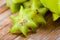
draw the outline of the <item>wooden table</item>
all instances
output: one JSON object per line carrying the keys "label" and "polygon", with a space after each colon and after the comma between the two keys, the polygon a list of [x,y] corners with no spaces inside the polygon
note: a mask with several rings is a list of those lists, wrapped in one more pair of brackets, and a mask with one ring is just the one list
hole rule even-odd
{"label": "wooden table", "polygon": [[52,21],[52,14],[48,12],[45,17],[45,18],[47,22],[47,24],[45,25],[40,25],[39,28],[36,33],[29,33],[27,37],[26,38],[21,35],[13,34],[15,35],[10,34],[9,32],[10,28],[11,30],[12,22],[9,18],[9,16],[11,16],[12,15],[10,10],[6,7],[5,2],[6,4],[6,0],[0,0],[0,40],[60,40],[60,19],[59,19],[55,22]]}

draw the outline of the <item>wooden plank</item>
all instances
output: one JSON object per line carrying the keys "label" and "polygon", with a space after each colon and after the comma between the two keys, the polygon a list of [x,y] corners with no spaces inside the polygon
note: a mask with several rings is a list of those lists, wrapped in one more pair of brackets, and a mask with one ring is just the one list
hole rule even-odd
{"label": "wooden plank", "polygon": [[56,39],[56,40],[60,40],[60,36],[59,35]]}
{"label": "wooden plank", "polygon": [[1,38],[1,40],[12,40],[18,36],[19,35],[13,35],[9,33],[7,35]]}
{"label": "wooden plank", "polygon": [[20,36],[19,36],[14,39],[12,40],[24,40],[24,37]]}
{"label": "wooden plank", "polygon": [[10,24],[11,26],[12,23],[10,19],[8,18],[4,19],[4,20],[0,22],[0,30],[5,27],[5,26]]}
{"label": "wooden plank", "polygon": [[5,11],[4,13],[0,14],[0,22],[11,15],[11,14],[10,10]]}
{"label": "wooden plank", "polygon": [[9,9],[5,6],[7,5],[4,5],[0,7],[0,14]]}
{"label": "wooden plank", "polygon": [[0,7],[4,5],[5,5],[6,1],[7,0],[0,0]]}
{"label": "wooden plank", "polygon": [[53,31],[47,35],[43,38],[41,39],[44,40],[56,40],[57,37],[60,36],[60,27],[57,28]]}
{"label": "wooden plank", "polygon": [[0,31],[0,39],[9,32],[11,25],[8,25],[1,30]]}
{"label": "wooden plank", "polygon": [[9,9],[7,8],[5,2],[6,4],[6,0],[0,0],[0,14],[6,10]]}

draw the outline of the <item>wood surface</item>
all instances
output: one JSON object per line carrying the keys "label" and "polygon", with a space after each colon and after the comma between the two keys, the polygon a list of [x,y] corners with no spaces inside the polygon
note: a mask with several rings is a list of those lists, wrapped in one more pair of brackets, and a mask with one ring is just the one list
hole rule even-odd
{"label": "wood surface", "polygon": [[9,32],[9,31],[11,28],[13,24],[11,20],[8,18],[12,15],[10,9],[7,8],[5,2],[6,4],[6,0],[0,0],[0,40],[60,40],[60,19],[59,19],[55,22],[52,21],[52,14],[49,12],[48,11],[45,17],[45,18],[47,22],[47,24],[45,25],[40,25],[39,28],[36,33],[28,33],[28,35],[29,36],[25,37],[20,34],[21,35],[14,34],[14,35],[10,33]]}

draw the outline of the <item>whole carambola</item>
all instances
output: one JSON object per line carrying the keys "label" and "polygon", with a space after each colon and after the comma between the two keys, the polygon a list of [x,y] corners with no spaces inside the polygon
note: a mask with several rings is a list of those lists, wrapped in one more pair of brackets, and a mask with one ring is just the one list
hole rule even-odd
{"label": "whole carambola", "polygon": [[[40,0],[43,5],[48,8],[49,10],[52,11],[54,14],[53,14],[53,20],[56,21],[58,18],[60,14],[60,0]],[[54,15],[55,14],[55,15]],[[57,16],[56,15],[57,15]],[[55,17],[56,16],[56,17]]]}
{"label": "whole carambola", "polygon": [[16,4],[11,1],[13,0],[7,0],[6,4],[8,8],[9,7],[10,8],[12,13],[14,13],[18,11],[19,11],[20,7],[20,4]]}
{"label": "whole carambola", "polygon": [[38,28],[38,23],[46,23],[42,15],[36,13],[38,12],[35,10],[28,9],[24,9],[22,5],[20,11],[18,15],[19,16],[11,17],[11,19],[14,23],[14,24],[10,31],[12,33],[20,33],[18,32],[23,33],[24,36],[26,36],[28,32],[28,31],[30,27],[32,31],[35,32],[36,32],[37,26]]}
{"label": "whole carambola", "polygon": [[[39,2],[36,0],[32,0],[32,3],[31,8],[23,8],[23,6],[21,6],[20,10],[17,16],[15,16],[11,17],[11,21],[12,20],[14,24],[11,29],[10,32],[13,33],[21,33],[25,36],[27,36],[28,30],[33,30],[31,31],[36,32],[39,22],[41,24],[42,23],[46,23],[43,16],[46,12],[47,11],[46,8],[42,8],[40,11],[40,7],[42,5],[39,5],[41,3],[36,3],[36,1]],[[37,6],[38,4],[39,6]],[[39,8],[39,12],[38,10]]]}

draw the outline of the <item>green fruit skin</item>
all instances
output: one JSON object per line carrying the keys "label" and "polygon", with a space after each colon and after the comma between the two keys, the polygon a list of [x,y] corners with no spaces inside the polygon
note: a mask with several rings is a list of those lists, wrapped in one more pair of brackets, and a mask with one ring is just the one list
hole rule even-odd
{"label": "green fruit skin", "polygon": [[15,33],[20,33],[18,28],[18,24],[14,24],[11,29],[10,32],[10,33],[14,34]]}
{"label": "green fruit skin", "polygon": [[23,4],[25,8],[31,8],[31,3],[32,5],[31,1],[27,1],[29,2],[24,2]]}
{"label": "green fruit skin", "polygon": [[20,26],[19,29],[22,34],[26,37],[28,32],[28,27],[24,25],[25,26]]}
{"label": "green fruit skin", "polygon": [[53,12],[57,13],[58,14],[59,13],[60,15],[60,7],[58,6],[60,6],[59,2],[60,4],[60,0],[40,0],[43,5],[48,8]]}
{"label": "green fruit skin", "polygon": [[40,14],[40,15],[44,16],[48,10],[46,7],[45,7],[38,9],[38,11]]}
{"label": "green fruit skin", "polygon": [[[46,23],[46,21],[44,19],[43,15],[46,13],[46,9],[42,9],[42,10],[38,11],[39,13],[37,13],[36,9],[39,9],[40,8],[40,3],[39,2],[41,1],[39,0],[39,2],[37,0],[33,0],[33,2],[32,5],[30,9],[24,9],[23,6],[21,6],[20,10],[18,15],[18,17],[13,17],[11,18],[14,23],[14,24],[11,30],[11,33],[16,33],[16,31],[18,31],[21,32],[23,35],[26,36],[28,32],[28,29],[31,28],[33,32],[36,32],[38,26],[38,23]],[[21,23],[21,21],[23,21],[23,25],[18,24]],[[37,5],[36,2],[38,2]],[[39,6],[37,6],[38,4]],[[26,20],[26,22],[24,22]],[[16,2],[17,3],[17,2]],[[14,5],[13,5],[14,6]],[[41,11],[41,12],[40,12]],[[24,20],[24,21],[23,20]],[[16,25],[16,26],[15,26]]]}
{"label": "green fruit skin", "polygon": [[56,21],[60,16],[60,0],[40,0],[43,5],[48,8],[48,9],[54,13],[53,16],[53,21]]}
{"label": "green fruit skin", "polygon": [[54,13],[52,14],[53,16],[53,21],[56,21],[60,16]]}
{"label": "green fruit skin", "polygon": [[41,4],[40,0],[32,0],[32,2],[31,9],[34,10],[39,9],[41,5]]}
{"label": "green fruit skin", "polygon": [[11,1],[13,0],[7,0],[6,4],[8,8],[9,7],[10,8],[12,13],[14,13],[18,11],[19,11],[20,7],[20,4],[16,4]]}
{"label": "green fruit skin", "polygon": [[12,0],[14,4],[15,3],[22,3],[28,0]]}

